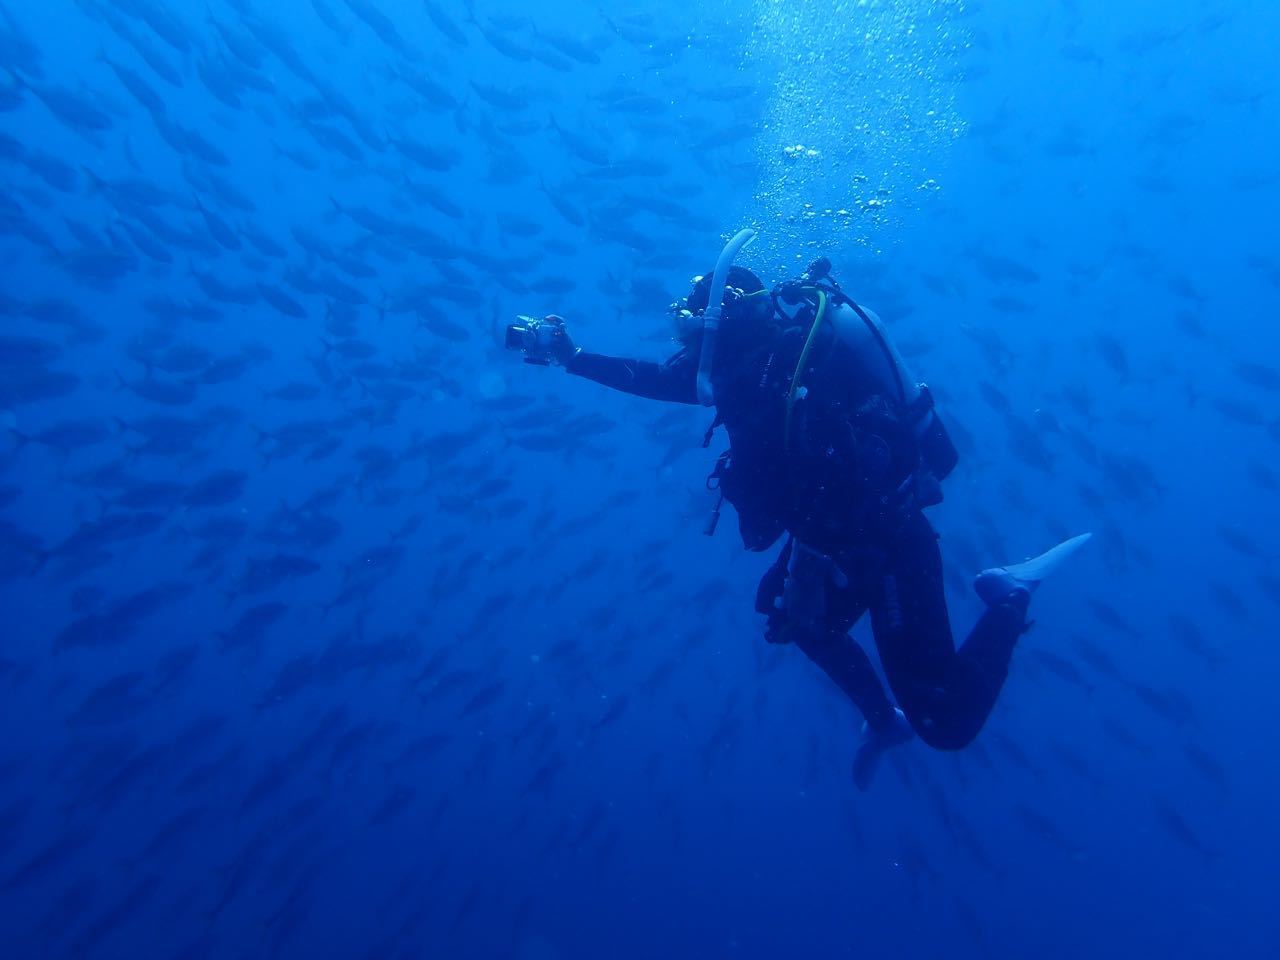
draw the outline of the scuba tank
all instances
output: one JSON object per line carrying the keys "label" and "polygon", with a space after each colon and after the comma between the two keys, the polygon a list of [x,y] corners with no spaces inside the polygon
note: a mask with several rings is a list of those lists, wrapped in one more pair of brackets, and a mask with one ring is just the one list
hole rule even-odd
{"label": "scuba tank", "polygon": [[871,343],[880,352],[892,374],[890,382],[883,384],[889,397],[896,397],[900,414],[914,432],[922,466],[940,481],[946,478],[958,463],[959,455],[945,427],[936,412],[933,396],[927,384],[914,380],[899,353],[885,333],[880,319],[849,300],[838,307],[833,318],[838,334],[853,346],[861,340]]}
{"label": "scuba tank", "polygon": [[[936,481],[944,480],[958,464],[959,455],[944,425],[936,412],[933,398],[927,384],[917,382],[910,373],[903,359],[888,337],[879,318],[848,297],[830,275],[830,261],[824,257],[814,260],[799,279],[780,284],[772,291],[776,309],[784,315],[801,304],[817,302],[809,339],[812,343],[824,319],[830,319],[836,335],[853,353],[858,362],[859,374],[869,379],[875,390],[895,404],[898,413],[914,432],[921,467]],[[807,355],[807,349],[797,368],[797,381]],[[924,498],[938,503],[940,490],[935,498]]]}

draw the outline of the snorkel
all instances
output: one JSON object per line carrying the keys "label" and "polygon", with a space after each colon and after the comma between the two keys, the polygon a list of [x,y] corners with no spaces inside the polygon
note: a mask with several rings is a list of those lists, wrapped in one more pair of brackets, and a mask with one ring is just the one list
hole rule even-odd
{"label": "snorkel", "polygon": [[708,303],[703,315],[703,335],[697,375],[697,394],[699,402],[705,406],[713,406],[715,401],[711,378],[714,351],[724,303],[724,290],[729,270],[741,249],[757,236],[753,229],[745,228],[736,234],[724,247],[716,263],[709,292]]}

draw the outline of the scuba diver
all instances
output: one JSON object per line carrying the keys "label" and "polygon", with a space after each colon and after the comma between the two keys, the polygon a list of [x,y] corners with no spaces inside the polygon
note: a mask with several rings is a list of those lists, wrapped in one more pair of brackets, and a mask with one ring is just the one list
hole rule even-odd
{"label": "scuba diver", "polygon": [[[830,262],[821,257],[799,278],[767,289],[757,275],[732,262],[755,233],[744,229],[727,244],[712,272],[697,278],[685,301],[671,305],[683,347],[663,364],[587,353],[575,344],[560,317],[522,318],[507,329],[507,347],[524,352],[526,362],[560,366],[572,374],[642,398],[716,407],[715,419],[702,445],[709,446],[716,428],[723,424],[730,444],[706,482],[719,498],[706,532],[713,532],[724,499],[735,508],[745,548],[763,552],[787,535],[780,554],[759,585],[755,609],[767,618],[766,640],[795,644],[849,697],[864,717],[863,738],[852,767],[855,784],[865,791],[885,750],[918,736],[935,749],[960,750],[977,736],[998,699],[1017,639],[1027,630],[1030,596],[1042,579],[1090,537],[1078,536],[1025,563],[992,568],[978,574],[974,587],[987,608],[958,650],[948,620],[938,537],[922,510],[942,500],[941,484],[959,459],[926,386],[913,381],[876,315],[850,298],[830,276]],[[891,703],[866,653],[849,632],[868,610],[882,669],[898,706]]]}

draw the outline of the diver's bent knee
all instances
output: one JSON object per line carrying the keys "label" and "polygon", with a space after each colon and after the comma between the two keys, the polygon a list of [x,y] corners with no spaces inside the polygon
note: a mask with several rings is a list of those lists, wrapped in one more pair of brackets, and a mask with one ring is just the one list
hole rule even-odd
{"label": "diver's bent knee", "polygon": [[923,742],[933,749],[951,752],[962,750],[971,744],[981,730],[983,725],[939,716],[937,712],[916,712],[905,710],[906,715],[912,727]]}

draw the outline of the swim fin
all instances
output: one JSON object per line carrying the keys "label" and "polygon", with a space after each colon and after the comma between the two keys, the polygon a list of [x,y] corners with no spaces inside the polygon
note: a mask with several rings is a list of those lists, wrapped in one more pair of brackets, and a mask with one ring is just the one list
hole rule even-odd
{"label": "swim fin", "polygon": [[1062,542],[1041,555],[1019,563],[983,570],[975,580],[975,589],[981,599],[990,605],[1005,601],[1018,591],[1022,591],[1029,595],[1044,580],[1091,539],[1092,533],[1085,533]]}
{"label": "swim fin", "polygon": [[866,791],[869,787],[884,753],[888,748],[906,743],[916,736],[901,709],[895,708],[892,720],[880,729],[872,730],[864,724],[863,734],[864,740],[857,753],[853,764],[852,773],[855,784],[860,791]]}

